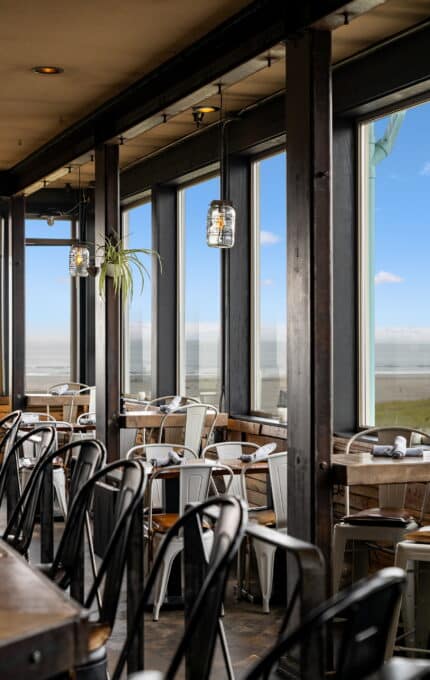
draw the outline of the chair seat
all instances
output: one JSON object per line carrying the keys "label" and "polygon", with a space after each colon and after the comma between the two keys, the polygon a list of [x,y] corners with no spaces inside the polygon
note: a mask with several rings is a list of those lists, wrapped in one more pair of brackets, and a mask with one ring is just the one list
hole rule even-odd
{"label": "chair seat", "polygon": [[[163,534],[168,532],[173,525],[178,521],[180,515],[176,513],[161,513],[157,514],[154,514],[152,519],[153,519],[152,527],[154,532]],[[210,528],[209,524],[205,521],[203,521],[203,529],[208,529]]]}
{"label": "chair seat", "polygon": [[90,623],[88,639],[88,649],[89,653],[95,652],[97,650],[105,644],[109,638],[111,633],[111,629],[108,625],[97,622]]}
{"label": "chair seat", "polygon": [[128,676],[129,680],[163,680],[165,676],[162,672],[158,671],[153,671],[149,670],[147,671],[143,671],[136,673],[131,674],[133,675]]}
{"label": "chair seat", "polygon": [[153,515],[153,530],[158,533],[167,533],[172,526],[177,522],[179,518],[179,514],[175,513],[161,513]]}
{"label": "chair seat", "polygon": [[385,664],[379,672],[371,675],[366,680],[419,680],[427,678],[430,678],[430,661],[410,659],[395,657]]}
{"label": "chair seat", "polygon": [[368,508],[347,516],[341,521],[347,524],[360,526],[367,525],[371,526],[404,527],[414,521],[412,514],[408,509],[404,508],[376,507],[378,508]]}
{"label": "chair seat", "polygon": [[270,526],[276,526],[276,516],[274,510],[268,509],[267,510],[257,511],[249,511],[249,521],[257,522],[259,525]]}

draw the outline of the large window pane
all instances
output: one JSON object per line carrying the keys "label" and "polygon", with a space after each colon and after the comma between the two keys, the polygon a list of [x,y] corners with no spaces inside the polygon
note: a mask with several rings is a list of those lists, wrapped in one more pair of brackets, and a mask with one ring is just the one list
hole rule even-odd
{"label": "large window pane", "polygon": [[253,243],[253,336],[252,344],[253,382],[252,407],[254,411],[285,418],[287,380],[286,375],[286,182],[286,153],[281,153],[255,163],[253,167],[253,190],[254,212]]}
{"label": "large window pane", "polygon": [[221,391],[221,367],[220,363],[221,341],[220,302],[220,253],[218,249],[210,248],[206,245],[206,215],[210,201],[219,196],[219,179],[215,178],[185,189],[181,192],[180,201],[182,208],[182,252],[183,300],[182,337],[180,379],[180,389],[190,396],[198,397],[202,402],[218,405]]}
{"label": "large window pane", "polygon": [[430,184],[430,144],[428,136],[430,125],[430,104],[426,103],[363,125],[361,129],[362,171],[362,194],[361,341],[361,370],[362,422],[368,424],[386,425],[397,424],[430,429],[430,322],[428,260],[430,237],[428,200]]}
{"label": "large window pane", "polygon": [[[152,308],[152,257],[144,255],[138,255],[148,270],[143,289],[141,289],[141,280],[137,270],[133,266],[133,276],[134,292],[133,297],[129,302],[125,311],[123,339],[123,346],[124,358],[123,362],[124,392],[135,395],[145,392],[146,398],[151,398],[151,375],[152,371],[151,354],[151,338],[152,326],[151,322]],[[124,234],[128,248],[152,248],[151,203],[146,203],[124,212]]]}
{"label": "large window pane", "polygon": [[[27,246],[26,253],[26,390],[30,392],[43,391],[52,384],[69,381],[71,377],[71,281],[68,269],[69,246]],[[27,225],[32,222],[35,232],[38,226],[37,221],[28,221]],[[69,235],[71,223],[67,223]]]}

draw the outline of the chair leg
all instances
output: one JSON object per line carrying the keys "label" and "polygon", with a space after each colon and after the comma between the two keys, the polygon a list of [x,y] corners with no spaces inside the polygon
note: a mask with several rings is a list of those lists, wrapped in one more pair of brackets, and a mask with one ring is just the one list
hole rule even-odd
{"label": "chair leg", "polygon": [[255,539],[254,538],[253,544],[257,560],[257,566],[263,603],[263,613],[270,613],[270,608],[269,606],[273,583],[273,578],[274,560],[276,551],[276,547]]}
{"label": "chair leg", "polygon": [[416,646],[415,633],[416,624],[415,621],[415,580],[414,561],[408,560],[405,566],[407,574],[406,588],[402,600],[402,618],[405,631],[408,633],[404,640],[406,645],[414,648]]}
{"label": "chair leg", "polygon": [[54,490],[55,492],[60,511],[65,520],[67,516],[67,502],[66,495],[65,474],[63,468],[58,469],[54,470],[53,479]]}
{"label": "chair leg", "polygon": [[182,546],[175,547],[170,546],[171,549],[167,549],[166,553],[162,561],[159,573],[157,576],[155,590],[153,612],[153,621],[158,621],[160,610],[165,598],[171,571],[174,560],[178,553],[182,550]]}
{"label": "chair leg", "polygon": [[347,540],[341,527],[336,526],[334,527],[333,550],[333,592],[335,593],[339,591],[343,567]]}
{"label": "chair leg", "polygon": [[[397,604],[394,612],[387,643],[385,658],[386,660],[392,657],[394,649],[401,610],[405,631],[411,631],[414,626],[414,605],[413,601],[406,602],[408,594],[402,597]],[[396,549],[395,562],[395,566],[405,570],[408,563],[407,555],[401,544],[398,544]],[[407,591],[411,590],[408,582],[407,587]],[[409,608],[412,604],[412,610]]]}

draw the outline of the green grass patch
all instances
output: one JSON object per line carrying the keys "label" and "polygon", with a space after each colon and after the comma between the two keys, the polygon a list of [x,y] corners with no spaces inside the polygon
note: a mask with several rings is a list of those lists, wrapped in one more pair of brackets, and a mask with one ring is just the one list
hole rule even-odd
{"label": "green grass patch", "polygon": [[411,427],[415,427],[422,430],[430,431],[430,398],[425,400],[409,401],[399,401],[376,403],[376,424],[383,426],[395,425]]}

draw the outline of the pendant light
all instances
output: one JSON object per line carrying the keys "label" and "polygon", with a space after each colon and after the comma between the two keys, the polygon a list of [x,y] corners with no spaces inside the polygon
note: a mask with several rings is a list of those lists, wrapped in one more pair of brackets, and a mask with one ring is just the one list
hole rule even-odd
{"label": "pendant light", "polygon": [[223,110],[223,103],[222,86],[219,84],[220,106],[220,188],[221,198],[217,200],[213,200],[210,204],[207,215],[207,245],[210,247],[226,249],[234,247],[235,235],[235,228],[236,212],[231,202],[228,200],[226,179],[227,173],[228,154],[225,153],[225,127],[228,121],[224,121]]}
{"label": "pendant light", "polygon": [[80,245],[73,245],[70,251],[69,258],[69,272],[72,277],[87,277],[89,272],[88,273],[88,268],[90,264],[90,255],[89,250],[87,247]]}

